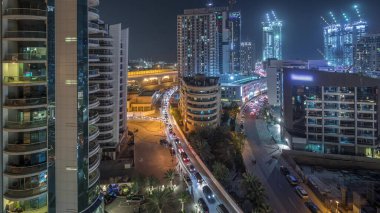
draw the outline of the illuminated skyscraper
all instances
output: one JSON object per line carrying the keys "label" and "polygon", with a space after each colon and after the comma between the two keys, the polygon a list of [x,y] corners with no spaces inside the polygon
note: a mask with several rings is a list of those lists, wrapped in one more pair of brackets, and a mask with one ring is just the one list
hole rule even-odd
{"label": "illuminated skyscraper", "polygon": [[236,11],[231,12],[227,7],[212,7],[212,5],[205,8],[185,10],[183,15],[177,16],[177,59],[180,76],[193,76],[197,74],[203,74],[207,76],[218,76],[222,74],[240,74],[240,51],[241,29],[241,13]]}
{"label": "illuminated skyscraper", "polygon": [[355,5],[354,8],[357,14],[359,20],[351,20],[346,13],[342,14],[344,19],[342,23],[339,23],[336,18],[332,12],[329,13],[332,19],[332,23],[327,22],[322,16],[322,18],[327,25],[323,28],[324,40],[324,50],[325,58],[329,63],[331,65],[337,67],[348,68],[353,65],[354,59],[354,53],[353,49],[356,44],[367,32],[368,25],[366,21],[362,20],[361,16],[358,9],[358,5]]}
{"label": "illuminated skyscraper", "polygon": [[[262,22],[263,28],[263,61],[270,58],[275,58],[281,61],[282,57],[282,21],[278,19],[277,18],[274,12],[275,11],[272,11],[271,15],[268,13],[266,15],[267,20],[264,22]],[[273,16],[273,20],[272,21],[271,16],[272,15]]]}
{"label": "illuminated skyscraper", "polygon": [[357,43],[354,49],[354,55],[355,61],[354,59],[355,70],[361,72],[370,72],[374,71],[378,73],[380,72],[380,34],[369,34],[367,35],[362,37]]}
{"label": "illuminated skyscraper", "polygon": [[241,73],[244,75],[249,75],[253,73],[255,69],[254,52],[254,46],[252,42],[241,42],[240,49],[240,63]]}

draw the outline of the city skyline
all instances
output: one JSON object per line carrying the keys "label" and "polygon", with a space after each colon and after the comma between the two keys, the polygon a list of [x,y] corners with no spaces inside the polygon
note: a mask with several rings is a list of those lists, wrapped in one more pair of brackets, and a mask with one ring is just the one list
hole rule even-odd
{"label": "city skyline", "polygon": [[[241,8],[242,14],[242,41],[249,40],[254,42],[257,50],[261,50],[262,42],[262,23],[265,19],[265,13],[274,9],[280,18],[284,21],[283,34],[283,59],[322,59],[322,56],[318,53],[317,49],[323,49],[323,28],[324,24],[320,16],[327,16],[330,11],[339,14],[343,12],[354,15],[354,12],[351,7],[357,3],[359,6],[363,16],[368,22],[369,28],[368,32],[375,33],[380,31],[380,23],[376,23],[374,20],[379,19],[380,15],[376,13],[376,8],[380,8],[380,2],[375,0],[353,1],[344,1],[340,0],[328,1],[317,1],[313,0],[308,2],[294,0],[285,3],[273,0],[263,2],[257,1],[239,0],[237,4],[236,8]],[[164,60],[172,62],[176,61],[176,16],[182,13],[183,9],[200,8],[205,6],[205,1],[201,0],[197,0],[186,2],[179,2],[172,0],[157,3],[148,0],[144,0],[133,2],[125,2],[118,0],[111,0],[105,4],[100,5],[101,14],[105,21],[112,24],[120,20],[131,29],[131,43],[130,47],[131,53],[130,58],[134,59],[139,58],[146,58],[154,60]],[[214,1],[216,6],[227,6],[227,1],[218,0]],[[337,15],[338,19],[343,19],[343,16]],[[116,9],[112,5],[120,5]],[[304,29],[301,34],[298,29]],[[147,53],[145,49],[151,49]]]}

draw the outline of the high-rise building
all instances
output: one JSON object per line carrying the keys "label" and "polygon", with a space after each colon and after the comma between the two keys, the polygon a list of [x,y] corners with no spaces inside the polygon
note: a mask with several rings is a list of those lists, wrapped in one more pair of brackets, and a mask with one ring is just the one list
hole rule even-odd
{"label": "high-rise building", "polygon": [[185,77],[181,78],[180,99],[179,106],[180,112],[184,122],[185,131],[190,132],[195,130],[199,128],[208,127],[215,127],[220,125],[220,121],[221,117],[220,115],[221,105],[221,92],[219,80],[219,77],[208,77],[199,74],[191,77]]}
{"label": "high-rise building", "polygon": [[128,35],[128,29],[124,30],[121,29],[121,24],[112,25],[110,26],[104,23],[100,18],[96,7],[91,7],[89,11],[89,52],[90,86],[99,88],[90,94],[90,102],[92,101],[94,108],[90,110],[90,120],[98,127],[100,132],[97,138],[97,140],[101,147],[103,159],[115,159],[120,149],[120,142],[125,139],[126,127],[125,119],[126,117],[126,73],[128,61],[127,57]]}
{"label": "high-rise building", "polygon": [[[102,126],[95,124],[103,119],[103,113],[109,113],[109,105],[98,111],[104,100],[108,102],[110,94],[121,98],[114,99],[117,119],[125,112],[120,109],[125,91],[123,87],[126,73],[118,63],[118,69],[109,76],[101,75],[102,71],[108,72],[101,65],[100,60],[105,60],[103,66],[107,67],[110,60],[126,62],[127,43],[125,31],[121,33],[121,42],[116,43],[117,55],[110,54],[111,46],[107,45],[111,41],[100,24],[92,22],[100,16],[97,9],[99,0],[67,0],[63,1],[45,0],[24,1],[20,0],[4,0],[1,5],[2,46],[1,71],[2,76],[1,85],[2,102],[0,106],[1,128],[1,145],[3,149],[0,158],[3,173],[0,178],[1,186],[1,212],[103,212],[103,201],[100,191],[99,181],[100,173],[98,168],[101,158],[99,142]],[[100,93],[108,90],[104,83],[95,81],[108,80],[112,76],[123,83],[117,84],[118,88],[114,93]],[[118,137],[121,128],[125,128],[125,123],[115,130]],[[98,59],[98,68],[91,65]],[[95,32],[104,35],[96,39]]]}
{"label": "high-rise building", "polygon": [[[356,44],[360,39],[363,36],[367,33],[368,26],[366,21],[362,20],[359,14],[359,20],[354,20],[350,19],[343,13],[345,18],[343,23],[338,23],[332,12],[330,12],[331,18],[332,16],[333,23],[329,23],[322,17],[325,22],[326,22],[327,26],[323,27],[324,41],[324,52],[325,58],[331,66],[340,67],[345,67],[347,68],[353,65],[354,60],[354,56],[353,49]],[[356,10],[358,14],[358,10]],[[357,9],[357,6],[355,8]]]}
{"label": "high-rise building", "polygon": [[250,75],[254,73],[255,68],[254,49],[254,44],[251,42],[241,42],[240,47],[240,66],[241,74],[246,75]]}
{"label": "high-rise building", "polygon": [[178,67],[180,76],[193,76],[197,74],[203,74],[207,76],[217,76],[223,74],[240,74],[240,51],[241,29],[241,16],[240,12],[230,12],[227,7],[210,7],[205,8],[185,10],[183,15],[177,16],[177,55]]}
{"label": "high-rise building", "polygon": [[228,19],[230,34],[231,59],[230,64],[231,62],[230,73],[228,74],[240,74],[241,72],[241,62],[240,51],[241,45],[240,47],[241,39],[241,12],[237,11],[232,11],[234,12],[229,12],[229,19]]}
{"label": "high-rise building", "polygon": [[354,62],[355,70],[361,72],[374,72],[372,71],[379,72],[380,70],[380,34],[371,34],[364,36],[359,40],[354,49],[355,62],[354,60]]}
{"label": "high-rise building", "polygon": [[267,60],[268,59],[276,59],[281,60],[282,58],[282,26],[283,24],[281,20],[277,19],[276,15],[275,14],[273,10],[272,13],[273,19],[272,21],[271,16],[268,12],[266,15],[267,20],[264,22],[262,22],[263,28],[263,61]]}

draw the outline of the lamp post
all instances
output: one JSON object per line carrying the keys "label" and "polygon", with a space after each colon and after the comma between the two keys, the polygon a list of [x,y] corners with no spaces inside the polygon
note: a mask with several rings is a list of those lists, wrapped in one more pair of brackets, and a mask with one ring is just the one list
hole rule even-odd
{"label": "lamp post", "polygon": [[338,210],[339,206],[339,201],[336,201],[337,207],[336,208],[336,212],[339,213],[339,208]]}

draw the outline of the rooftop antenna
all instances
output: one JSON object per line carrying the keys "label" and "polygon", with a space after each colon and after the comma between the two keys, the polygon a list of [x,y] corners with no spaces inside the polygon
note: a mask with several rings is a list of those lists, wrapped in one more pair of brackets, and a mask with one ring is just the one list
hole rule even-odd
{"label": "rooftop antenna", "polygon": [[330,23],[326,21],[326,20],[322,15],[321,18],[329,27],[330,25]]}
{"label": "rooftop antenna", "polygon": [[275,20],[275,21],[279,21],[278,20],[274,11],[272,9],[272,14]]}
{"label": "rooftop antenna", "polygon": [[359,19],[360,22],[362,20],[361,15],[359,10],[359,6],[356,4],[353,6]]}
{"label": "rooftop antenna", "polygon": [[330,11],[329,13],[333,20],[336,25],[337,23],[336,18],[335,18],[334,14]]}

